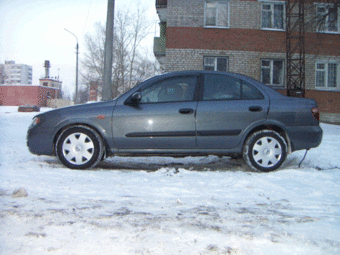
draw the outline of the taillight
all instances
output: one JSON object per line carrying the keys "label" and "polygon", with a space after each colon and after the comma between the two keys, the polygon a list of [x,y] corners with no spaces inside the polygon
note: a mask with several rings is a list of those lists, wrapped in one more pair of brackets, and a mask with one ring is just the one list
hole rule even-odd
{"label": "taillight", "polygon": [[315,107],[311,109],[312,114],[314,118],[318,121],[320,120],[320,111],[318,107]]}

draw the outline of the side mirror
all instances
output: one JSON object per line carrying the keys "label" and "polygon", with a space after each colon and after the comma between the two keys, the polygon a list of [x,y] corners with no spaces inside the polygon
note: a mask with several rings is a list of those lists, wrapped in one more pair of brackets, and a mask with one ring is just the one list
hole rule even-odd
{"label": "side mirror", "polygon": [[131,102],[133,104],[139,104],[141,102],[142,98],[142,96],[140,92],[136,92],[132,95],[130,103]]}

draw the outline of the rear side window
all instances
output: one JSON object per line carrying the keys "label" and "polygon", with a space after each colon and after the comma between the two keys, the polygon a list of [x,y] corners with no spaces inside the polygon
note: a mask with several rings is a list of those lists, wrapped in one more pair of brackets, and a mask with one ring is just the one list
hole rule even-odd
{"label": "rear side window", "polygon": [[242,81],[242,99],[249,100],[255,100],[264,99],[264,97],[262,93],[253,86],[248,83],[244,81]]}
{"label": "rear side window", "polygon": [[192,101],[193,99],[195,88],[197,81],[197,76],[185,76],[181,77],[178,77],[167,79],[155,83],[141,90],[142,98],[141,103],[154,103],[173,102]]}
{"label": "rear side window", "polygon": [[204,101],[219,100],[251,100],[262,99],[264,98],[261,92],[260,92],[254,87],[248,83],[237,78],[232,77],[227,75],[211,74],[206,74],[204,80],[203,99]]}

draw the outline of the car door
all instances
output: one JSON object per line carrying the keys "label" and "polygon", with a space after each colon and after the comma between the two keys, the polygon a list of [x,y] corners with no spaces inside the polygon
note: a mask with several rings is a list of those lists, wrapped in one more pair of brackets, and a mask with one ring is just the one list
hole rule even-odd
{"label": "car door", "polygon": [[266,119],[269,105],[269,99],[264,95],[255,87],[247,82],[228,74],[204,74],[204,84],[201,90],[201,99],[198,104],[197,111],[197,145],[199,149],[230,149],[235,147],[240,143],[244,130],[253,123]]}
{"label": "car door", "polygon": [[125,104],[123,100],[118,101],[113,114],[113,132],[116,146],[121,153],[124,150],[135,150],[146,149],[150,150],[173,149],[196,149],[196,143],[195,110],[196,112],[197,102],[193,100],[197,81],[197,76],[177,76],[159,80],[141,88],[139,92],[141,95],[141,101],[137,104]]}

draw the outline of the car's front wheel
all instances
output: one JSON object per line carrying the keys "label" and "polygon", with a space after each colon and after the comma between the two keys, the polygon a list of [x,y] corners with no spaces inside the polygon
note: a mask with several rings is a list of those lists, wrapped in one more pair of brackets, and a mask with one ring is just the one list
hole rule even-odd
{"label": "car's front wheel", "polygon": [[98,164],[103,157],[104,152],[104,148],[102,139],[97,132],[90,128],[85,126],[74,126],[67,129],[60,134],[56,143],[56,154],[60,161],[67,167],[73,169],[85,169],[93,167]]}
{"label": "car's front wheel", "polygon": [[284,138],[276,132],[271,130],[263,130],[254,133],[249,136],[244,145],[243,152],[243,157],[248,166],[254,170],[257,171],[267,172],[275,170],[279,168],[285,160],[287,155],[287,145]]}

